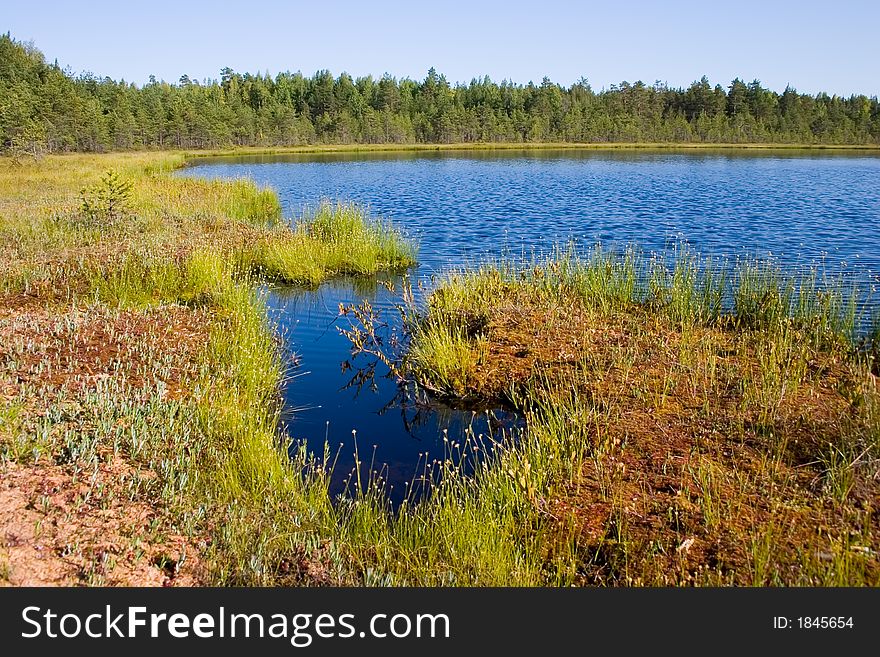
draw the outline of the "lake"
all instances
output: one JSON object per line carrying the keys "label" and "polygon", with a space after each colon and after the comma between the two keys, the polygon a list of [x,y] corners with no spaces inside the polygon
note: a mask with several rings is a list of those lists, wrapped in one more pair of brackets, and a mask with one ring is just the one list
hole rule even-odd
{"label": "lake", "polygon": [[[355,201],[390,220],[419,242],[419,267],[411,273],[414,280],[428,282],[435,273],[501,253],[527,257],[569,240],[588,248],[598,241],[613,247],[634,244],[647,251],[663,251],[684,240],[703,255],[733,259],[739,256],[770,256],[790,270],[816,265],[833,275],[841,272],[858,280],[869,304],[880,273],[880,158],[861,154],[783,151],[459,151],[297,155],[199,159],[178,175],[252,179],[277,190],[286,217],[294,217],[325,199]],[[390,321],[395,297],[383,283],[400,284],[391,276],[372,281],[334,280],[311,292],[297,289],[270,290],[268,303],[290,359],[290,376],[283,389],[290,436],[304,440],[320,454],[326,442],[338,457],[333,486],[336,493],[345,489],[356,448],[361,461],[373,466],[393,488],[390,496],[398,501],[427,462],[443,457],[449,443],[517,427],[519,419],[502,409],[464,410],[421,404],[403,396],[381,366],[358,387],[358,376],[369,363],[361,361],[348,368],[349,342],[338,330],[349,322],[337,316],[340,303],[357,303],[366,298]]]}

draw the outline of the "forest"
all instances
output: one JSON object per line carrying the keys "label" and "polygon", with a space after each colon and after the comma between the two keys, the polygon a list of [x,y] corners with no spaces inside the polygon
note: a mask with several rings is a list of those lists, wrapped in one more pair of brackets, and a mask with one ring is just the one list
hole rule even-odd
{"label": "forest", "polygon": [[760,82],[736,79],[726,86],[711,83],[705,76],[683,89],[660,83],[624,82],[596,92],[585,78],[565,88],[546,77],[538,84],[497,83],[484,76],[465,84],[453,84],[432,68],[421,81],[384,75],[379,79],[320,71],[309,77],[301,73],[249,74],[222,68],[219,79],[197,81],[184,75],[174,84],[152,78],[145,86],[71,71],[49,62],[33,44],[20,42],[8,34],[0,36],[0,149],[13,153],[90,152],[148,149],[195,149],[237,146],[293,146],[311,144],[534,142],[608,143],[615,142],[847,144],[880,144],[880,104],[877,97],[802,94],[789,87],[780,93],[763,87]]}

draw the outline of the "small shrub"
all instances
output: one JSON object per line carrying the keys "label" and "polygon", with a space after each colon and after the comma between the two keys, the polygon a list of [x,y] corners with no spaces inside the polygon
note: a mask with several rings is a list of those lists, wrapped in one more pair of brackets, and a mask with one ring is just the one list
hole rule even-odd
{"label": "small shrub", "polygon": [[112,224],[124,217],[127,212],[132,190],[132,182],[122,177],[116,169],[109,169],[97,184],[81,189],[81,210],[83,217],[91,222],[98,223]]}

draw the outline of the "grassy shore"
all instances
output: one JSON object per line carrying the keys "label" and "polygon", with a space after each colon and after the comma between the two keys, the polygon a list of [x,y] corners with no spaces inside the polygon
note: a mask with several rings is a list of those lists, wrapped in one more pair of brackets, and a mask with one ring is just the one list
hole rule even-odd
{"label": "grassy shore", "polygon": [[519,143],[497,142],[470,142],[465,143],[431,144],[316,144],[302,146],[280,147],[246,147],[188,152],[187,157],[193,159],[209,157],[230,156],[340,153],[427,152],[485,151],[595,150],[690,151],[782,151],[813,150],[851,152],[880,153],[880,146],[874,145],[787,143],[711,143],[679,142],[593,142],[587,143],[565,142],[523,142]]}
{"label": "grassy shore", "polygon": [[[745,262],[730,270],[680,250],[672,262],[642,257],[633,251],[617,255],[598,249],[587,259],[564,253],[531,265],[503,262],[452,274],[434,290],[425,309],[409,308],[410,343],[404,353],[385,355],[402,376],[444,398],[515,406],[528,418],[528,436],[494,455],[492,468],[478,471],[470,486],[475,500],[490,498],[531,532],[534,542],[525,552],[545,582],[613,585],[880,585],[880,526],[876,507],[880,496],[880,396],[877,354],[858,334],[854,291],[842,282],[822,281],[815,272],[793,280],[768,263]],[[368,326],[354,342],[369,350]],[[465,486],[454,477],[451,487]]]}
{"label": "grassy shore", "polygon": [[[405,268],[414,261],[414,247],[395,230],[350,206],[324,206],[292,227],[281,219],[276,195],[245,181],[212,182],[168,176],[185,159],[180,154],[51,157],[35,163],[0,162],[0,451],[2,459],[0,578],[10,583],[297,585],[878,584],[878,393],[871,347],[855,342],[856,310],[843,290],[826,290],[810,279],[793,283],[765,265],[723,274],[685,254],[666,267],[629,255],[560,256],[528,267],[503,263],[452,275],[435,290],[426,309],[407,305],[408,351],[383,354],[401,375],[441,397],[515,406],[528,418],[528,432],[474,437],[449,447],[449,461],[426,465],[424,476],[439,481],[428,498],[409,497],[394,513],[379,484],[364,481],[352,497],[337,502],[328,495],[330,465],[300,448],[289,457],[278,431],[278,389],[285,367],[255,283],[265,279],[314,286],[329,276]],[[363,326],[351,335],[369,350],[369,314],[360,314]]]}
{"label": "grassy shore", "polygon": [[178,153],[49,157],[37,162],[0,161],[0,400],[0,441],[4,486],[0,500],[0,521],[10,539],[0,551],[0,574],[11,583],[252,582],[266,568],[259,564],[263,550],[276,548],[294,558],[272,528],[279,517],[286,518],[280,535],[292,537],[299,516],[286,499],[273,506],[287,488],[281,483],[275,492],[273,476],[299,481],[277,450],[277,391],[283,373],[277,346],[253,283],[265,280],[314,286],[329,276],[405,268],[414,262],[415,248],[391,227],[368,217],[356,206],[324,205],[292,226],[281,219],[277,196],[246,181],[204,181],[168,176],[185,161]]}

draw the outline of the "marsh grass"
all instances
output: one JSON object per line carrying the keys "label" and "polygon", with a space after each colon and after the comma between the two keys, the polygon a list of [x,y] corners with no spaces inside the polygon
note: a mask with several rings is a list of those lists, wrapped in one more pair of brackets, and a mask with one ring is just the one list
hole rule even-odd
{"label": "marsh grass", "polygon": [[[256,279],[315,285],[327,277],[405,267],[414,260],[414,247],[392,228],[352,205],[322,205],[290,226],[281,220],[276,197],[246,181],[212,182],[167,176],[183,159],[182,155],[57,156],[0,172],[3,289],[13,302],[1,317],[3,378],[16,391],[0,410],[0,444],[6,472],[55,473],[76,496],[72,507],[51,496],[33,497],[45,539],[85,514],[130,507],[150,518],[136,530],[105,528],[127,538],[131,560],[195,569],[198,583],[271,585],[868,584],[878,583],[875,499],[880,411],[869,359],[855,347],[856,308],[839,286],[791,281],[758,262],[730,270],[683,251],[668,260],[597,248],[583,258],[567,249],[526,265],[503,261],[453,273],[433,291],[425,307],[404,307],[409,353],[385,355],[425,388],[452,398],[502,399],[527,415],[528,430],[471,436],[448,446],[447,459],[423,464],[398,510],[392,511],[379,473],[357,467],[347,497],[331,498],[332,449],[320,456],[279,433],[278,385],[285,371]],[[78,192],[112,167],[133,182],[126,214],[109,225],[80,222]],[[122,557],[88,551],[89,535],[78,535],[69,550],[84,584],[116,583]],[[108,343],[119,348],[94,361],[93,346]],[[9,559],[4,577],[16,577],[16,561]]]}
{"label": "marsh grass", "polygon": [[383,221],[371,218],[363,208],[355,204],[322,202],[315,211],[305,213],[289,231],[266,233],[237,256],[237,263],[242,270],[272,281],[314,286],[329,277],[343,275],[363,276],[383,271],[402,271],[415,263],[416,249],[412,242],[404,238],[398,230]]}
{"label": "marsh grass", "polygon": [[[93,292],[118,297],[121,303],[175,299],[177,288],[186,283],[188,262],[193,254],[212,252],[229,264],[237,278],[259,277],[282,283],[316,285],[327,278],[344,274],[370,274],[389,269],[403,269],[415,263],[415,246],[390,225],[369,216],[365,210],[352,204],[324,204],[290,224],[282,219],[280,205],[273,190],[258,188],[248,180],[214,181],[168,176],[169,172],[183,164],[181,154],[151,155],[57,156],[15,168],[0,161],[0,235],[3,245],[0,255],[0,289],[7,293],[26,292],[68,298]],[[108,200],[123,185],[125,202]],[[90,206],[84,209],[80,189],[89,190]],[[198,290],[179,290],[183,296],[197,296]]]}
{"label": "marsh grass", "polygon": [[872,320],[871,327],[865,341],[866,347],[866,352],[872,371],[876,374],[880,374],[880,313],[876,313]]}
{"label": "marsh grass", "polygon": [[[428,499],[413,491],[393,514],[381,482],[371,475],[357,483],[349,497],[337,501],[328,494],[332,464],[299,446],[289,454],[278,431],[278,386],[283,374],[279,349],[267,321],[264,303],[252,286],[254,278],[314,284],[331,275],[404,267],[413,261],[415,248],[390,227],[372,220],[356,206],[322,206],[292,226],[282,225],[266,193],[244,182],[219,183],[167,177],[180,158],[160,155],[52,158],[4,172],[3,232],[17,239],[4,242],[4,288],[13,304],[5,319],[4,371],[34,383],[17,384],[17,398],[3,408],[2,436],[4,467],[44,477],[50,469],[70,489],[85,486],[68,513],[63,505],[38,505],[41,525],[68,529],[77,536],[68,561],[80,564],[76,580],[91,585],[131,582],[119,573],[123,560],[92,550],[97,537],[78,530],[76,519],[102,508],[123,509],[120,527],[106,525],[105,533],[124,532],[124,509],[151,508],[151,521],[122,548],[134,563],[194,565],[197,581],[221,584],[538,584],[546,581],[545,570],[562,558],[543,554],[528,511],[538,500],[535,480],[554,476],[550,462],[570,466],[562,445],[528,436],[533,452],[507,450],[502,436],[474,436],[464,445],[449,445],[450,459],[426,464],[420,479],[437,483]],[[126,215],[108,225],[80,221],[77,189],[97,181],[110,165],[133,182]],[[121,351],[94,358],[90,346],[124,339],[134,341]],[[130,318],[154,328],[164,337],[117,328]],[[119,458],[128,465],[120,478],[110,466]],[[94,325],[105,334],[96,344],[88,338]],[[183,334],[174,321],[187,322]],[[414,478],[412,490],[425,487]]]}
{"label": "marsh grass", "polygon": [[522,562],[540,577],[533,583],[662,584],[771,584],[877,583],[880,534],[872,515],[880,453],[877,384],[857,330],[864,324],[856,290],[847,279],[821,277],[816,269],[788,277],[773,263],[747,259],[730,265],[704,260],[681,246],[668,257],[644,257],[633,249],[612,252],[599,247],[581,257],[566,248],[533,262],[490,262],[471,270],[455,271],[439,282],[424,305],[405,310],[409,339],[401,352],[387,355],[401,375],[444,397],[512,404],[528,417],[528,433],[502,450],[466,484],[452,476],[450,490],[460,485],[481,497],[503,497],[532,534],[518,537]]}

